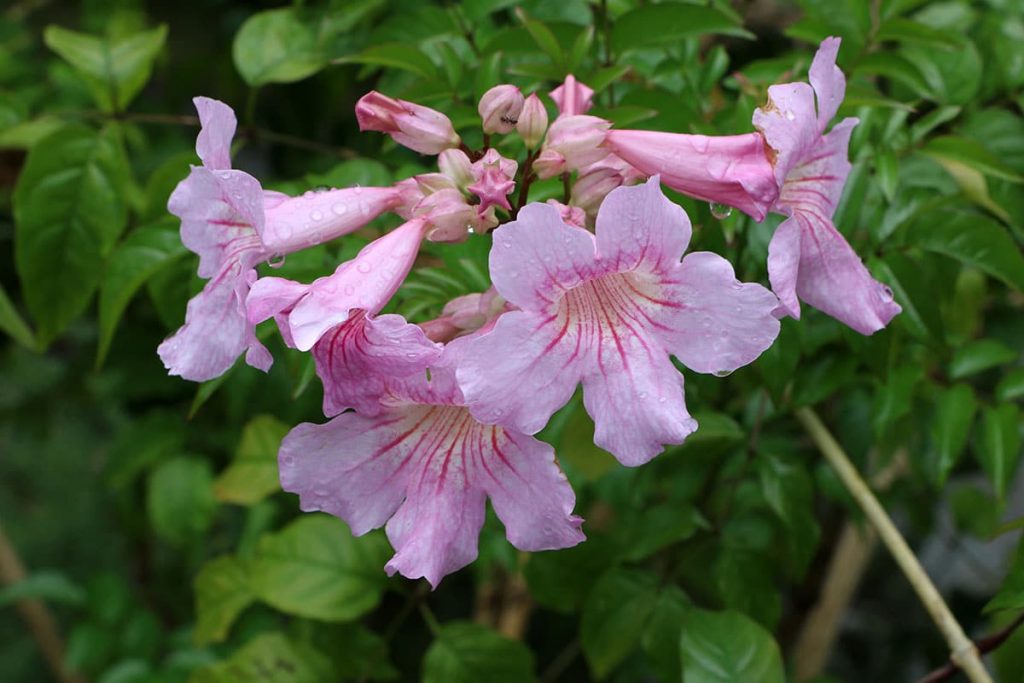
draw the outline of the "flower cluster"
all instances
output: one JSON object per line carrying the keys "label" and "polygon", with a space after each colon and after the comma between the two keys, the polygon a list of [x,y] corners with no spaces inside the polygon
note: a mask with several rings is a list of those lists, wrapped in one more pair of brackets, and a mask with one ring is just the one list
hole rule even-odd
{"label": "flower cluster", "polygon": [[[799,317],[802,300],[867,335],[885,326],[900,309],[887,288],[874,280],[831,221],[848,172],[847,145],[856,119],[846,119],[825,132],[843,99],[845,80],[835,63],[839,39],[824,41],[810,69],[810,82],[772,86],[767,105],[753,113],[755,132],[723,137],[614,129],[609,121],[589,115],[594,92],[571,76],[550,94],[559,114],[551,123],[542,100],[511,85],[498,85],[478,103],[486,149],[469,150],[444,113],[372,91],[355,105],[361,130],[379,131],[420,154],[437,155],[437,170],[381,188],[361,187],[310,192],[295,198],[264,190],[252,175],[231,168],[229,150],[236,124],[232,109],[212,99],[195,99],[202,126],[196,145],[201,161],[170,197],[169,210],[181,219],[183,243],[200,257],[199,274],[209,282],[189,304],[184,326],[158,348],[170,373],[201,382],[223,374],[244,351],[248,364],[267,370],[272,357],[256,338],[255,325],[274,317],[286,345],[312,353],[324,390],[325,424],[300,424],[283,440],[279,456],[281,486],[299,495],[302,510],[322,510],[343,518],[357,535],[384,525],[395,552],[386,570],[437,582],[474,560],[488,498],[515,547],[528,551],[570,547],[584,540],[572,490],[550,446],[534,437],[582,384],[583,404],[595,423],[594,441],[628,467],[641,465],[698,429],[684,402],[683,377],[669,356],[693,372],[724,375],[753,361],[775,341],[781,316]],[[423,241],[458,242],[471,236],[492,240],[489,262],[492,289],[452,300],[435,320],[411,322],[398,315],[381,313],[412,268]],[[771,211],[785,215],[771,242],[767,267],[772,288],[738,281],[730,262],[710,251],[685,254],[692,233],[688,215],[661,192],[662,185],[696,198],[737,208],[760,221]],[[258,263],[356,231],[387,211],[405,220],[328,275],[308,284],[256,274]],[[531,181],[561,175],[567,183],[567,202],[525,203]],[[528,150],[522,165],[489,145],[492,135],[519,134]]]}

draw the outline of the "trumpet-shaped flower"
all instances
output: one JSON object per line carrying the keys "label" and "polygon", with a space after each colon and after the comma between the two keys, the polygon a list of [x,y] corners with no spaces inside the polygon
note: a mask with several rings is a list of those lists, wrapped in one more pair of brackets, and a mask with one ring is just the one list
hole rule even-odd
{"label": "trumpet-shaped flower", "polygon": [[847,152],[851,132],[858,122],[856,118],[845,118],[826,134],[825,129],[837,112],[845,94],[845,77],[835,63],[841,39],[828,37],[819,47],[809,71],[810,84],[794,83],[770,86],[768,106],[755,112],[753,120],[772,150],[774,173],[781,193],[773,208],[788,217],[776,230],[769,247],[768,272],[773,289],[779,297],[784,312],[796,318],[800,316],[799,298],[864,334],[870,334],[884,327],[902,309],[894,301],[889,288],[873,279],[861,260],[833,224],[832,218],[850,169]]}
{"label": "trumpet-shaped flower", "polygon": [[169,211],[181,219],[181,237],[185,246],[200,256],[198,275],[209,280],[203,290],[189,302],[184,326],[159,346],[158,353],[171,374],[202,382],[224,373],[244,351],[249,364],[266,371],[273,362],[267,349],[256,339],[253,326],[246,321],[244,303],[258,263],[350,233],[400,202],[399,190],[392,188],[352,188],[309,193],[293,198],[279,193],[264,191],[257,180],[245,172],[231,169],[230,146],[236,127],[236,117],[228,105],[200,96],[194,100],[202,126],[195,146],[203,165],[193,167],[188,177],[177,186],[168,203]]}
{"label": "trumpet-shaped flower", "polygon": [[343,518],[357,536],[384,525],[395,554],[384,569],[411,578],[425,577],[435,588],[443,577],[476,559],[487,497],[505,526],[508,540],[519,549],[531,551],[570,547],[584,540],[579,518],[572,514],[576,496],[555,462],[552,447],[514,429],[480,423],[465,407],[453,373],[468,337],[450,342],[430,371],[402,380],[389,380],[380,411],[372,416],[352,411],[336,416],[324,425],[300,424],[285,437],[278,455],[282,488],[299,495],[303,511],[321,510]]}
{"label": "trumpet-shaped flower", "polygon": [[519,310],[504,313],[490,330],[469,343],[458,369],[458,380],[473,416],[485,423],[496,423],[528,434],[537,433],[582,381],[584,406],[595,421],[595,443],[613,453],[624,465],[639,465],[657,455],[665,444],[681,443],[697,426],[684,407],[683,378],[668,359],[671,353],[693,371],[708,373],[729,372],[756,359],[776,338],[780,325],[772,314],[778,299],[760,285],[739,283],[729,262],[710,252],[695,252],[680,261],[692,232],[686,213],[662,194],[656,176],[643,185],[614,189],[603,202],[596,220],[596,235],[563,222],[556,207],[544,204],[526,205],[515,220],[495,230],[489,265],[497,292]]}

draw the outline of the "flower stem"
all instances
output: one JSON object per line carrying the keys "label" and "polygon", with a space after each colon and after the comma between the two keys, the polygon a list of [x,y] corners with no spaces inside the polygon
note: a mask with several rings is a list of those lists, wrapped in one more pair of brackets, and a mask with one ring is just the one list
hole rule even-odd
{"label": "flower stem", "polygon": [[903,537],[879,502],[827,428],[810,408],[798,408],[795,414],[819,449],[839,476],[846,488],[856,501],[907,578],[949,645],[952,662],[962,670],[973,683],[992,683],[992,679],[982,663],[976,646],[967,636]]}
{"label": "flower stem", "polygon": [[431,633],[435,638],[439,635],[441,628],[439,623],[436,617],[425,601],[418,601],[417,606],[423,619]]}

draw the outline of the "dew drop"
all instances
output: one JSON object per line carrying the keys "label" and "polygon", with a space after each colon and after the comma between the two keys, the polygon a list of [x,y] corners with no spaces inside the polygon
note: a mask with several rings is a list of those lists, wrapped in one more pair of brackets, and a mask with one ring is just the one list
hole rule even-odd
{"label": "dew drop", "polygon": [[642,391],[637,395],[640,400],[642,400],[646,399],[647,395],[647,393]]}
{"label": "dew drop", "polygon": [[791,111],[786,111],[785,114],[785,118],[790,121],[792,121],[796,119],[795,114]]}
{"label": "dew drop", "polygon": [[339,202],[332,205],[331,209],[334,214],[338,216],[344,215],[347,211],[347,207],[343,203]]}
{"label": "dew drop", "polygon": [[658,400],[659,403],[663,404],[667,402],[667,397],[661,396]]}
{"label": "dew drop", "polygon": [[306,190],[308,191],[304,192],[302,196],[307,199],[313,198],[315,196],[315,192],[312,190]]}
{"label": "dew drop", "polygon": [[732,370],[719,370],[712,373],[717,377],[726,377],[732,374]]}
{"label": "dew drop", "polygon": [[709,142],[707,137],[702,135],[695,135],[692,139],[692,143],[694,150],[698,153],[702,154],[707,151]]}
{"label": "dew drop", "polygon": [[285,264],[286,256],[283,254],[278,253],[270,256],[267,262],[268,266],[272,268],[280,268]]}
{"label": "dew drop", "polygon": [[323,220],[324,216],[321,211],[313,211],[310,215],[311,220],[315,221],[319,221]]}
{"label": "dew drop", "polygon": [[710,211],[715,218],[721,220],[728,218],[732,213],[733,209],[734,208],[726,204],[715,202],[710,202]]}
{"label": "dew drop", "polygon": [[357,263],[357,270],[361,273],[369,273],[373,267],[369,263],[363,262]]}

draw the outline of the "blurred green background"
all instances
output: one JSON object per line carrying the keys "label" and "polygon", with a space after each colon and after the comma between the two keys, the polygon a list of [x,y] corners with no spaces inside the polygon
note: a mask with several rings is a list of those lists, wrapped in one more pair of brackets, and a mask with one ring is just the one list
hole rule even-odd
{"label": "blurred green background", "polygon": [[[9,0],[0,11],[0,360],[0,530],[29,572],[27,580],[0,587],[0,681],[15,683],[56,680],[17,607],[40,598],[55,617],[63,648],[64,679],[116,683],[196,681],[781,681],[777,660],[793,681],[913,681],[947,662],[946,646],[888,555],[865,536],[861,517],[793,417],[794,408],[813,405],[879,493],[971,636],[991,634],[1024,610],[1024,494],[1020,470],[1024,332],[1024,4],[1017,0],[844,0],[667,2],[338,0],[294,3]],[[381,571],[390,550],[378,532],[354,541],[338,521],[298,513],[297,500],[277,486],[275,456],[280,437],[299,421],[322,421],[319,385],[308,356],[285,349],[269,326],[265,335],[277,361],[267,376],[243,365],[202,387],[165,375],[154,348],[183,321],[185,302],[202,284],[166,210],[167,196],[195,160],[193,95],[213,96],[234,106],[241,122],[234,162],[272,188],[294,193],[319,186],[383,185],[428,169],[430,161],[356,128],[352,105],[370,88],[444,110],[473,148],[481,143],[475,100],[500,81],[545,94],[571,72],[597,91],[595,113],[625,127],[717,134],[746,133],[770,83],[803,79],[816,44],[828,34],[844,38],[839,60],[850,81],[842,114],[861,117],[850,148],[854,166],[835,222],[905,310],[888,329],[866,339],[807,307],[759,362],[724,379],[686,373],[687,401],[701,431],[645,467],[627,471],[591,444],[592,425],[576,399],[544,431],[573,483],[589,540],[577,549],[529,556],[515,553],[490,517],[481,539],[481,559],[431,592]],[[430,245],[391,308],[421,322],[456,295],[486,289],[486,236],[459,245]],[[677,196],[695,223],[694,247],[725,254],[743,279],[765,282],[767,244],[777,218],[758,225],[738,213],[718,221],[707,205]],[[292,255],[277,274],[305,281],[331,271],[394,218],[337,243]],[[986,660],[1003,683],[1024,681],[1024,641],[1018,633]],[[536,184],[532,199],[560,193],[558,182]],[[854,592],[844,601],[830,583],[844,579]],[[515,158],[522,146],[510,136],[499,149]],[[839,601],[831,611],[816,609],[824,594]],[[835,631],[833,643],[806,640]]]}

